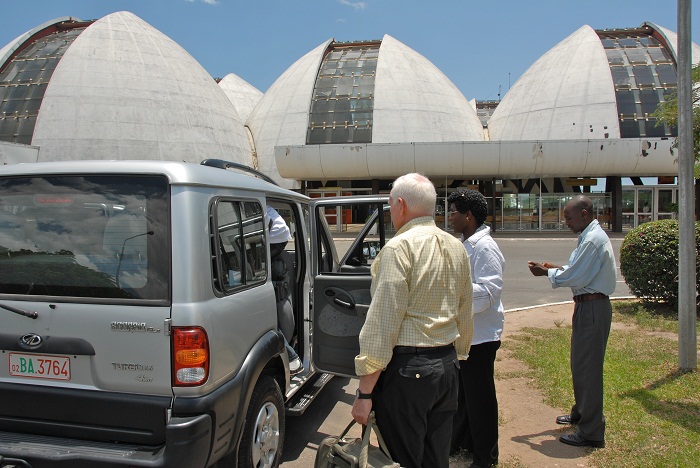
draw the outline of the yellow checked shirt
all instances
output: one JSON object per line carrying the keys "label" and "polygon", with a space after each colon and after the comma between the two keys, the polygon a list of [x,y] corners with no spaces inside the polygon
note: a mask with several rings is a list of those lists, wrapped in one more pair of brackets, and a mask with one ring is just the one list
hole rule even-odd
{"label": "yellow checked shirt", "polygon": [[385,369],[391,359],[394,346],[435,347],[454,343],[459,359],[467,359],[473,333],[472,304],[472,289],[469,258],[461,242],[451,235],[438,228],[431,217],[420,217],[407,222],[382,249],[372,265],[372,298],[365,323],[359,335],[360,353],[354,360],[357,376],[367,375]]}

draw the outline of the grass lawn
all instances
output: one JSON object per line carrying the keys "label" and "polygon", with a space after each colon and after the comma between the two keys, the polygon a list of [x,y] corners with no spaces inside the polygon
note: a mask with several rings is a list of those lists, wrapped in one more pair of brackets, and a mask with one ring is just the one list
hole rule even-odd
{"label": "grass lawn", "polygon": [[[605,383],[606,449],[593,451],[588,460],[592,466],[609,467],[681,467],[700,466],[700,371],[684,373],[678,370],[678,344],[671,334],[677,333],[677,319],[665,310],[651,310],[633,302],[613,302],[613,321],[631,325],[621,330],[612,329],[607,348],[604,373]],[[551,406],[562,409],[562,415],[568,411],[573,400],[569,363],[571,328],[567,326],[553,329],[527,329],[502,345],[529,366],[531,375]]]}

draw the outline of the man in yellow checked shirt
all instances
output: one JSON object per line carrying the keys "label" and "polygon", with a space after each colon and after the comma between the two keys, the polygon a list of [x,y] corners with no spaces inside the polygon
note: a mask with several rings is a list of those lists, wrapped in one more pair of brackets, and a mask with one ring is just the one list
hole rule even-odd
{"label": "man in yellow checked shirt", "polygon": [[406,174],[393,183],[389,201],[392,222],[398,233],[381,250],[372,266],[372,300],[360,337],[360,353],[355,359],[356,374],[361,378],[352,411],[354,419],[364,425],[372,409],[392,457],[404,467],[448,467],[452,419],[457,409],[459,369],[458,359],[467,359],[473,332],[471,301],[472,288],[468,255],[459,240],[436,226],[433,219],[436,196],[435,188],[427,178],[419,174]]}

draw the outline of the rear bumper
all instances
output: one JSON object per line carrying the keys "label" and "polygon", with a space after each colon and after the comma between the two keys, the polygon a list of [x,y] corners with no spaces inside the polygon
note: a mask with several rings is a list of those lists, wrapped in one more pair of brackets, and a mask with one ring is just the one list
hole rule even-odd
{"label": "rear bumper", "polygon": [[22,460],[33,468],[69,468],[148,467],[204,467],[208,458],[212,435],[212,420],[207,414],[188,418],[173,418],[166,428],[166,444],[159,446],[141,446],[133,444],[118,444],[17,433],[0,432],[0,453],[3,457]]}
{"label": "rear bumper", "polygon": [[[0,410],[0,456],[23,460],[33,468],[179,467],[202,468],[237,449],[244,423],[248,404],[254,387],[266,364],[284,351],[284,344],[279,331],[270,331],[258,340],[236,376],[214,391],[201,397],[179,397],[174,399],[171,410],[176,416],[171,418],[167,425],[163,424],[169,397],[99,392],[36,386],[0,384],[2,403]],[[42,402],[53,401],[53,406],[41,407]],[[52,420],[41,416],[51,414]],[[62,420],[58,421],[56,407]]]}

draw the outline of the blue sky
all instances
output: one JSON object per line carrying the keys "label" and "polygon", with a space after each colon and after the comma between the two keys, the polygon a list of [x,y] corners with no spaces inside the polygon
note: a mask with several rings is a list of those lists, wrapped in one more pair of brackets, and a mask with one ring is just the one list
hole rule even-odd
{"label": "blue sky", "polygon": [[[249,0],[12,0],[3,3],[0,19],[0,46],[8,43],[21,34],[45,22],[63,16],[71,16],[83,19],[96,19],[116,11],[131,11],[181,45],[215,78],[235,73],[263,92],[296,60],[330,38],[340,41],[379,39],[387,33],[420,53],[433,63],[460,89],[467,99],[497,99],[544,53],[585,24],[597,29],[640,26],[645,20],[677,31],[677,0],[437,0],[427,1],[405,0]],[[700,13],[697,2],[691,20],[693,42],[700,43]]]}

